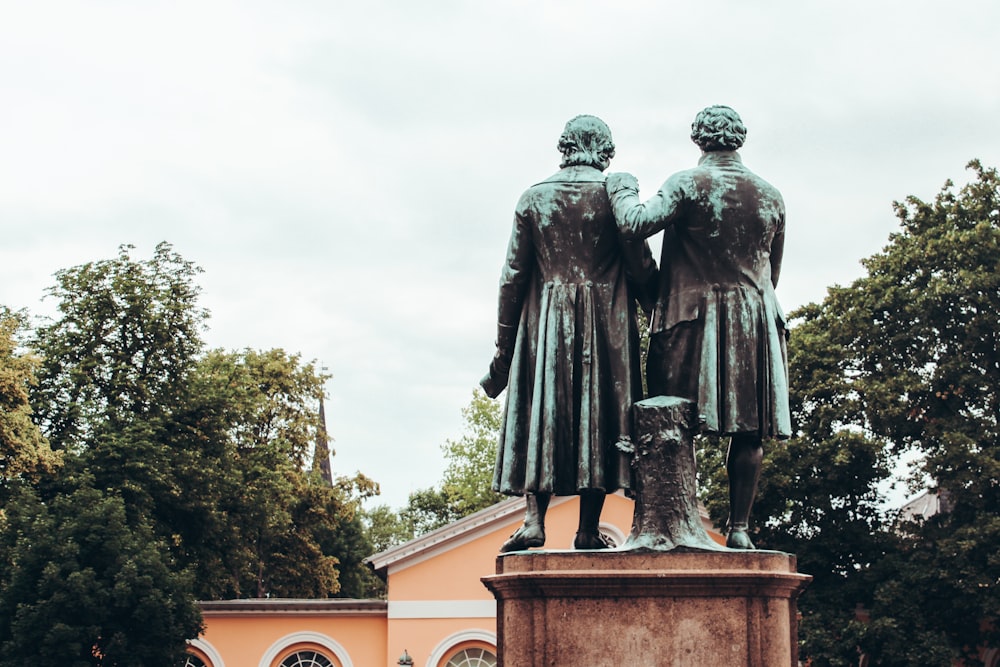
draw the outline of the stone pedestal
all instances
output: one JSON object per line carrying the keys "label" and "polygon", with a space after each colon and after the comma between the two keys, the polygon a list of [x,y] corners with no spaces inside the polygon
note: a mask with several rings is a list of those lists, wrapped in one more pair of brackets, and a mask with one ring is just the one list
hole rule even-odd
{"label": "stone pedestal", "polygon": [[812,577],[796,573],[794,555],[763,551],[732,551],[712,552],[635,550],[586,552],[523,552],[497,557],[497,575],[482,578],[498,601],[498,646],[501,667],[622,667],[632,665],[647,667],[795,667],[797,663],[796,599]]}

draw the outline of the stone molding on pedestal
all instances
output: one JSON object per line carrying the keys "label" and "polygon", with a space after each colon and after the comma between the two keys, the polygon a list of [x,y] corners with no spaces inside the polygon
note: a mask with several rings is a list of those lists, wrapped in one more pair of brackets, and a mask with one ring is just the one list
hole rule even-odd
{"label": "stone molding on pedestal", "polygon": [[812,577],[795,572],[795,557],[781,552],[755,551],[690,552],[682,549],[669,552],[636,549],[628,551],[578,552],[522,552],[497,558],[497,574],[482,579],[498,601],[498,640],[501,667],[616,667],[623,665],[686,667],[794,667],[797,663],[796,599]]}

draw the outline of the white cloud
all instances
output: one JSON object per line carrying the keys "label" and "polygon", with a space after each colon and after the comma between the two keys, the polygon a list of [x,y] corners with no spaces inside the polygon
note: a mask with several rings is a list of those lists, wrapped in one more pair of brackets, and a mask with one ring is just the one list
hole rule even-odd
{"label": "white cloud", "polygon": [[751,128],[744,160],[783,191],[789,207],[788,249],[779,294],[787,309],[822,298],[827,285],[860,276],[859,260],[880,248],[895,225],[890,202],[912,194],[931,199],[947,177],[961,181],[967,159],[1000,165],[1000,139],[992,129],[1000,110],[1000,71],[992,31],[1000,18],[1000,6],[985,0],[961,0],[945,8],[930,2],[763,3],[551,2],[468,3],[380,1],[367,3],[93,2],[23,3],[0,16],[0,212],[5,234],[0,249],[0,303],[45,312],[38,300],[56,270],[113,254],[120,243],[134,243],[146,254],[162,239],[203,267],[204,302],[213,312],[209,343],[226,347],[282,347],[316,359],[332,371],[328,416],[338,454],[333,465],[346,473],[359,469],[382,483],[387,503],[401,505],[409,491],[437,482],[443,465],[438,446],[461,431],[461,410],[491,357],[497,282],[517,196],[557,168],[555,143],[564,121],[579,113],[595,113],[611,124],[619,150],[611,170],[632,170],[650,195],[669,173],[693,165],[698,154],[686,137],[692,117],[705,104],[731,103]]}

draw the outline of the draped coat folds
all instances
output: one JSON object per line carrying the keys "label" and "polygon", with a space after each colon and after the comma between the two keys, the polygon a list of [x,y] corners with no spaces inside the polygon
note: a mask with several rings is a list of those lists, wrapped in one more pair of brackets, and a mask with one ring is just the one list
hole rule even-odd
{"label": "draped coat folds", "polygon": [[616,445],[629,439],[631,405],[642,397],[635,298],[646,288],[655,289],[656,267],[645,241],[624,244],[615,223],[601,172],[591,167],[570,166],[528,189],[518,201],[506,262],[501,274],[498,319],[500,327],[516,327],[493,488],[506,494],[545,493],[570,496],[588,488],[610,492],[631,486],[628,458]]}
{"label": "draped coat folds", "polygon": [[703,432],[722,434],[758,432],[763,437],[788,437],[791,433],[788,393],[785,319],[774,292],[780,271],[785,231],[785,207],[779,191],[745,167],[736,151],[705,152],[697,167],[671,176],[652,199],[640,204],[636,180],[627,174],[613,174],[607,179],[613,207],[622,234],[628,238],[646,238],[663,229],[660,282],[651,325],[652,339],[647,377],[651,392],[681,396],[696,401]]}

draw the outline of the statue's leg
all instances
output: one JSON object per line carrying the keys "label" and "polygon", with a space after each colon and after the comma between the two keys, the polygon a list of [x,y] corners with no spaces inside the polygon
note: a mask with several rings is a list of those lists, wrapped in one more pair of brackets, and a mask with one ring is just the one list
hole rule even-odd
{"label": "statue's leg", "polygon": [[754,433],[744,433],[732,436],[727,455],[727,469],[729,480],[730,512],[727,546],[731,548],[744,549],[755,549],[747,534],[750,513],[755,498],[763,453],[761,435]]}
{"label": "statue's leg", "polygon": [[526,503],[526,509],[524,523],[500,548],[501,553],[524,550],[530,548],[543,546],[545,542],[545,533],[544,522],[551,495],[547,493],[540,494],[529,494],[525,495]]}
{"label": "statue's leg", "polygon": [[574,549],[605,549],[611,546],[599,532],[599,522],[606,495],[603,490],[583,490],[580,494],[580,511],[578,529],[574,542]]}

